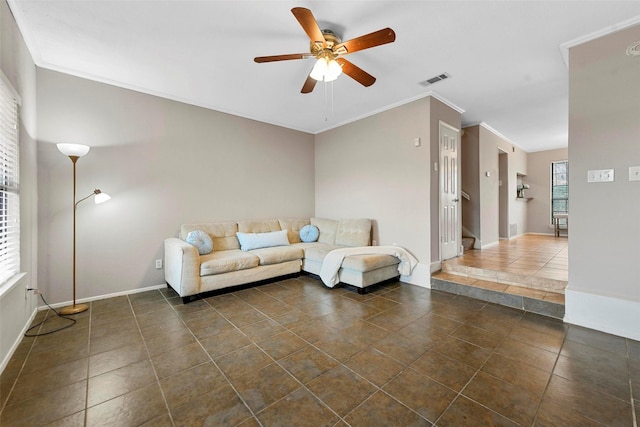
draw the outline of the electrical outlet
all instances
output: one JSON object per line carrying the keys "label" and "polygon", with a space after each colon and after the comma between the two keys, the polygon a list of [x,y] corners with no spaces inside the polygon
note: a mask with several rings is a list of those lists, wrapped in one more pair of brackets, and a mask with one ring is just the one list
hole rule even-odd
{"label": "electrical outlet", "polygon": [[162,259],[157,259],[155,262],[155,268],[157,269],[161,269],[162,267]]}

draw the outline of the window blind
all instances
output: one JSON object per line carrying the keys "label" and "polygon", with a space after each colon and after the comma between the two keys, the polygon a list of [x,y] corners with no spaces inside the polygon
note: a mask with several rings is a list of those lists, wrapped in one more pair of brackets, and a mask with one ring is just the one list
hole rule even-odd
{"label": "window blind", "polygon": [[4,79],[0,79],[0,286],[15,274],[19,272],[20,266],[20,217],[19,194],[19,155],[18,132],[18,102],[11,87],[6,84]]}
{"label": "window blind", "polygon": [[[569,202],[568,161],[555,161],[551,163],[551,224],[556,223],[552,215],[557,213],[568,214]],[[567,219],[561,218],[557,220],[561,227],[566,227],[567,223]]]}

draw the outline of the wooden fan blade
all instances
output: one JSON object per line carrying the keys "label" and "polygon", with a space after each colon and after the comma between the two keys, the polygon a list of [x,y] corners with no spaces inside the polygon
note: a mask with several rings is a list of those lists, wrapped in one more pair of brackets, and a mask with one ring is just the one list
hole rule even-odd
{"label": "wooden fan blade", "polygon": [[257,63],[272,62],[277,61],[294,60],[303,59],[307,57],[312,56],[310,53],[302,53],[298,54],[293,54],[277,55],[271,56],[255,57],[254,60]]}
{"label": "wooden fan blade", "polygon": [[325,44],[325,39],[320,28],[317,23],[311,11],[308,9],[300,7],[296,7],[291,10],[293,14],[300,24],[312,42],[322,43],[323,47]]}
{"label": "wooden fan blade", "polygon": [[350,40],[349,40],[334,46],[333,51],[337,53],[343,53],[339,51],[346,49],[344,54],[351,53],[377,46],[387,44],[395,41],[395,32],[390,28],[385,28]]}
{"label": "wooden fan blade", "polygon": [[336,61],[341,65],[343,73],[349,76],[366,87],[368,87],[375,83],[376,78],[366,72],[359,67],[355,65],[349,61],[343,58],[337,58]]}
{"label": "wooden fan blade", "polygon": [[311,93],[313,90],[317,82],[317,80],[313,78],[309,75],[306,80],[301,90],[301,93]]}

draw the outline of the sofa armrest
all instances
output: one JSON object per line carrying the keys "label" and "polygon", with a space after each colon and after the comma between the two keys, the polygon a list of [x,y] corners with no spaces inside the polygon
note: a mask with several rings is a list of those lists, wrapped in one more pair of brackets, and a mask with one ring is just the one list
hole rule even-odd
{"label": "sofa armrest", "polygon": [[167,238],[164,242],[164,263],[165,281],[177,292],[182,296],[187,296],[197,294],[200,286],[200,257],[197,248],[190,244],[178,238]]}

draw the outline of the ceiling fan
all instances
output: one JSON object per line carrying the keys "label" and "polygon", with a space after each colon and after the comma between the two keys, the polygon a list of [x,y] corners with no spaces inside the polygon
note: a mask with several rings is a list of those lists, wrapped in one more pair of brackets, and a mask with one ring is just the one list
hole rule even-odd
{"label": "ceiling fan", "polygon": [[333,81],[343,72],[366,87],[371,86],[377,79],[343,57],[344,55],[395,41],[395,32],[390,28],[386,28],[343,42],[330,30],[321,30],[311,11],[301,7],[295,7],[291,11],[310,39],[310,53],[302,53],[257,57],[253,60],[258,63],[303,59],[314,56],[317,60],[302,88],[301,93],[311,93],[318,81]]}

